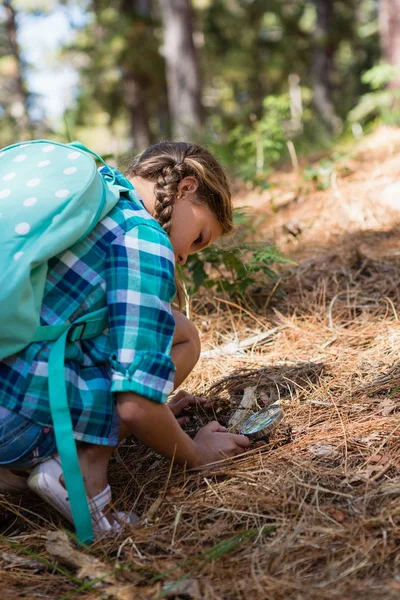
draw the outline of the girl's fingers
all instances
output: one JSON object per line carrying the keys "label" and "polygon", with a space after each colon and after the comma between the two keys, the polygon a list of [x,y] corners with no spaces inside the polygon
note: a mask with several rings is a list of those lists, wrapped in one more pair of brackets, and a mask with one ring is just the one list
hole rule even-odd
{"label": "girl's fingers", "polygon": [[170,401],[169,404],[174,404],[176,403],[183,398],[189,394],[184,390],[179,390],[173,397]]}
{"label": "girl's fingers", "polygon": [[189,398],[182,398],[184,399],[180,400],[173,404],[171,408],[176,416],[177,415],[179,414],[186,408],[190,405],[194,403],[192,400],[191,402]]}
{"label": "girl's fingers", "polygon": [[189,422],[190,421],[189,417],[180,417],[176,419],[178,420],[177,421],[181,426]]}
{"label": "girl's fingers", "polygon": [[218,432],[222,433],[223,432],[227,432],[227,430],[224,426],[220,425],[217,421],[213,421],[208,424],[205,427],[208,431],[217,433]]}
{"label": "girl's fingers", "polygon": [[199,396],[194,395],[189,393],[184,390],[179,390],[170,401],[169,404],[175,405],[176,404],[184,399],[188,401],[188,403],[193,404],[197,403],[202,404],[204,404],[207,400],[206,398]]}
{"label": "girl's fingers", "polygon": [[249,438],[244,435],[240,434],[231,434],[234,439],[234,441],[238,447],[243,448],[247,448],[249,447],[251,443],[249,439]]}
{"label": "girl's fingers", "polygon": [[188,403],[191,405],[199,404],[203,404],[208,401],[206,400],[208,399],[194,395],[189,394],[187,395]]}
{"label": "girl's fingers", "polygon": [[206,399],[197,397],[190,394],[187,394],[182,397],[178,398],[176,397],[168,403],[171,409],[175,415],[180,414],[186,407],[202,404],[206,401]]}

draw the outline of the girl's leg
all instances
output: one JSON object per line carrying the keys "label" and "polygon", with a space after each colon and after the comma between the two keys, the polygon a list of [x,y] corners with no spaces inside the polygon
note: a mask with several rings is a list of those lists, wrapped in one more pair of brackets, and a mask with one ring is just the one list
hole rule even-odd
{"label": "girl's leg", "polygon": [[110,446],[102,446],[82,443],[77,448],[78,458],[87,493],[90,498],[95,496],[102,492],[108,485],[107,469],[110,458],[115,448]]}

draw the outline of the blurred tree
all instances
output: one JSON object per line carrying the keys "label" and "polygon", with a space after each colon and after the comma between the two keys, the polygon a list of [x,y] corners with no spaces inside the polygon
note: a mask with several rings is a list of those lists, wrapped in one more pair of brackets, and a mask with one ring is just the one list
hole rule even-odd
{"label": "blurred tree", "polygon": [[313,38],[314,44],[312,62],[312,72],[313,102],[316,109],[325,123],[333,133],[338,133],[342,125],[341,120],[336,113],[333,100],[332,78],[332,74],[334,70],[334,59],[336,43],[333,37],[333,31],[335,12],[335,3],[330,0],[315,0],[317,19]]}
{"label": "blurred tree", "polygon": [[161,130],[165,134],[166,91],[164,62],[159,53],[159,38],[157,22],[153,15],[153,8],[151,0],[92,0],[87,15],[87,24],[79,31],[75,42],[66,50],[66,54],[80,65],[81,84],[75,114],[70,116],[77,125],[92,125],[108,120],[107,124],[113,131],[117,123],[126,122],[128,130],[126,137],[131,136],[133,148],[140,150],[149,145],[154,138],[159,137]]}
{"label": "blurred tree", "polygon": [[16,8],[11,0],[3,0],[5,16],[1,29],[2,39],[1,50],[1,61],[0,78],[4,81],[1,81],[0,96],[0,105],[2,108],[3,118],[9,121],[13,126],[18,139],[22,139],[32,134],[32,123],[29,115],[30,95],[27,88],[25,80],[25,69],[26,65],[22,57],[20,47],[17,39],[18,29],[18,14]]}
{"label": "blurred tree", "polygon": [[[338,131],[342,121],[365,88],[360,81],[360,74],[370,68],[379,57],[376,23],[377,13],[375,0],[268,0],[216,0],[202,3],[199,9],[204,36],[204,44],[202,60],[205,104],[213,113],[222,116],[222,129],[230,128],[238,122],[247,122],[251,128],[254,115],[260,119],[260,103],[266,96],[287,93],[289,76],[295,75],[303,94],[305,115],[313,125],[304,133],[315,138],[319,131],[326,139],[326,129]],[[318,124],[327,123],[323,129]],[[311,94],[314,98],[310,106]]]}
{"label": "blurred tree", "polygon": [[381,39],[382,54],[385,61],[398,68],[398,75],[387,85],[392,89],[400,89],[400,0],[379,0],[379,19]]}
{"label": "blurred tree", "polygon": [[167,67],[167,74],[169,107],[172,119],[173,136],[177,139],[187,139],[193,136],[194,131],[198,132],[203,122],[203,116],[201,98],[201,87],[199,66],[193,39],[193,18],[190,0],[160,0],[160,6],[164,29],[164,51]]}
{"label": "blurred tree", "polygon": [[[240,163],[244,162],[248,146],[251,170],[259,172],[280,152],[286,153],[286,139],[296,137],[297,149],[310,148],[314,143],[329,142],[330,134],[337,132],[348,113],[368,90],[363,73],[378,64],[381,58],[377,12],[380,7],[382,52],[392,64],[399,60],[396,46],[400,0],[340,0],[83,0],[0,0],[0,121],[21,128],[29,114],[31,97],[26,82],[26,68],[18,44],[18,14],[37,15],[62,11],[70,15],[71,25],[76,31],[75,39],[57,58],[79,71],[80,83],[74,98],[75,103],[66,116],[68,137],[82,137],[88,143],[115,154],[128,150],[129,145],[139,150],[156,140],[170,136],[188,138],[198,137],[222,152],[229,163],[237,153],[233,147],[240,148]],[[290,120],[286,110],[290,82],[296,82],[296,106],[300,106],[302,122]],[[24,107],[24,116],[17,124],[10,111],[12,104]],[[271,153],[267,137],[278,141]]]}
{"label": "blurred tree", "polygon": [[215,114],[223,115],[229,128],[232,124],[229,117],[247,119],[252,115],[260,116],[263,99],[275,86],[277,76],[281,77],[282,72],[279,62],[284,56],[273,55],[274,48],[282,36],[283,28],[274,10],[277,3],[273,0],[266,5],[265,0],[216,0],[206,4],[199,12],[201,26],[204,37],[204,45],[202,53],[202,69],[204,85],[203,95],[205,104]]}
{"label": "blurred tree", "polygon": [[[131,133],[135,148],[141,150],[150,145],[151,136],[150,131],[148,106],[146,100],[147,90],[151,76],[151,74],[145,72],[140,67],[137,60],[133,60],[128,58],[129,48],[129,42],[121,62],[125,65],[123,74],[124,94],[125,103],[130,112],[130,117]],[[123,0],[120,10],[122,14],[132,23],[136,20],[140,20],[142,28],[141,35],[152,35],[152,4],[151,0]],[[135,31],[136,37],[137,39],[137,31]]]}

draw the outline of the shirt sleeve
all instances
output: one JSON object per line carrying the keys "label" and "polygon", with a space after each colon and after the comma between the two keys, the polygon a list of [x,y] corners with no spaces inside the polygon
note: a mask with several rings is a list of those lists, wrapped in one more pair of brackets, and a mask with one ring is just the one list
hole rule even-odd
{"label": "shirt sleeve", "polygon": [[130,391],[158,402],[165,402],[173,389],[175,367],[170,356],[175,323],[170,309],[176,290],[174,279],[174,254],[168,238],[164,233],[151,225],[140,224],[115,239],[109,248],[105,279],[109,317],[110,339],[113,351],[110,361],[112,374],[111,391],[116,392]]}

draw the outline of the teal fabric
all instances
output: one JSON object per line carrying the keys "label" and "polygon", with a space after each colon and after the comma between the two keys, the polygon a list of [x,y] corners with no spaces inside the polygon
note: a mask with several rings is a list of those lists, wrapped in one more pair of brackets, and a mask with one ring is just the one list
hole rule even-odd
{"label": "teal fabric", "polygon": [[57,448],[60,459],[74,523],[78,539],[85,544],[93,541],[93,532],[90,512],[83,479],[78,459],[77,450],[73,435],[73,429],[65,387],[65,347],[68,334],[68,329],[54,344],[50,355],[49,390],[50,404]]}
{"label": "teal fabric", "polygon": [[0,285],[0,359],[14,354],[31,342],[40,322],[40,313],[47,272],[47,263],[50,258],[68,248],[87,235],[96,224],[118,201],[120,193],[114,183],[113,174],[103,177],[98,172],[95,161],[90,152],[77,147],[42,140],[5,147],[0,153],[0,238],[1,242]]}
{"label": "teal fabric", "polygon": [[90,339],[103,333],[108,325],[108,310],[105,308],[90,313],[86,316],[84,321],[74,321],[74,324],[66,323],[62,325],[42,326],[37,329],[32,342],[49,341],[54,341],[61,337],[64,333],[68,331],[68,341],[73,342],[85,339]]}
{"label": "teal fabric", "polygon": [[[0,360],[13,355],[33,341],[40,324],[40,317],[49,259],[86,237],[101,218],[117,203],[120,193],[116,187],[113,174],[103,178],[99,173],[92,153],[78,143],[75,147],[42,140],[5,147],[0,153],[0,198],[1,202],[0,225],[1,255],[0,290]],[[80,470],[65,386],[65,350],[69,329],[74,326],[70,324],[53,345],[49,361],[49,397],[55,435],[78,538],[83,542],[90,542],[93,538],[92,524],[82,476]],[[104,320],[92,332],[97,336],[104,328]]]}

